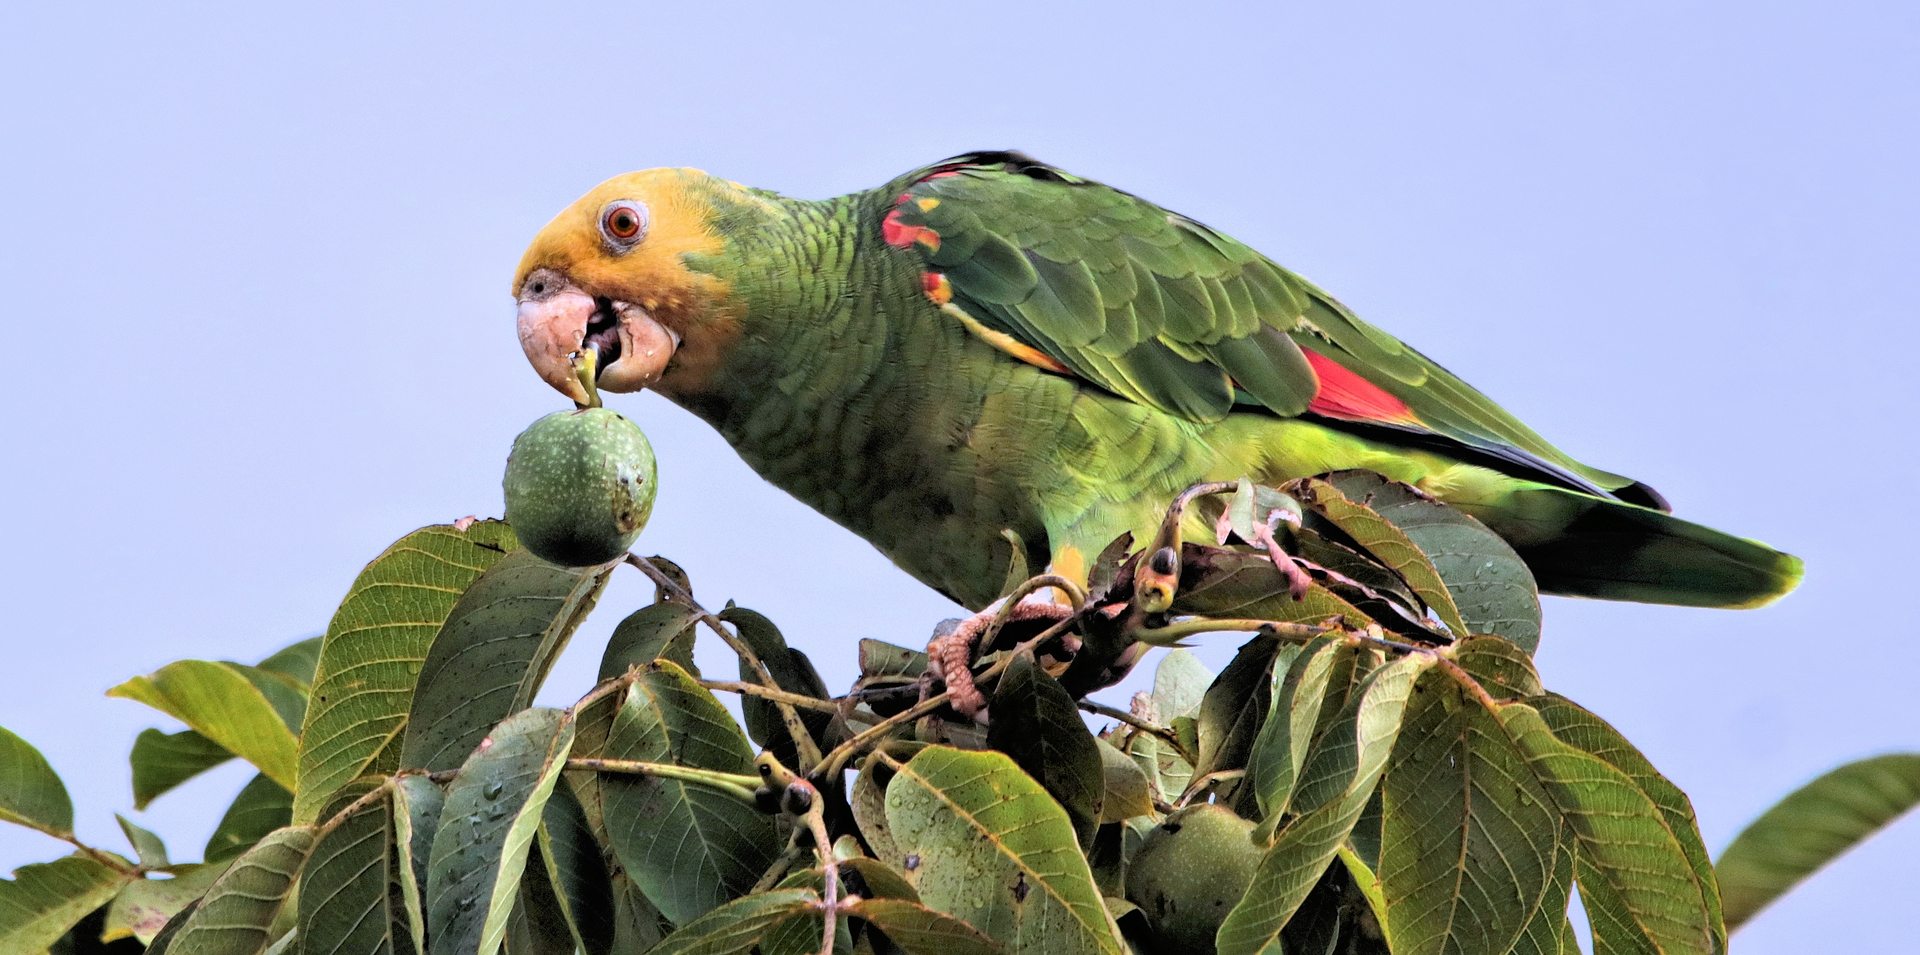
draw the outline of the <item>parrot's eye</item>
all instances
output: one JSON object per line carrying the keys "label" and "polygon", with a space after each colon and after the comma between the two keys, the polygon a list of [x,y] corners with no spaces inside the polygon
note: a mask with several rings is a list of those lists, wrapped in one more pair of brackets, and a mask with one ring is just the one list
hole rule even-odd
{"label": "parrot's eye", "polygon": [[600,220],[600,228],[604,238],[615,250],[623,252],[630,249],[645,237],[649,219],[646,206],[638,201],[628,200],[617,200],[608,204],[603,208]]}

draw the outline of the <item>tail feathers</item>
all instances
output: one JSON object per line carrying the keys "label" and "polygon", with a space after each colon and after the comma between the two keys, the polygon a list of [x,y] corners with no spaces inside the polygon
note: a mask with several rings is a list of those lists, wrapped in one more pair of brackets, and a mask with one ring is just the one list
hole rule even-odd
{"label": "tail feathers", "polygon": [[1804,567],[1799,559],[1754,541],[1737,537],[1648,508],[1604,500],[1557,488],[1535,485],[1513,491],[1499,506],[1465,508],[1507,539],[1530,567],[1542,592],[1605,599],[1700,607],[1745,608],[1764,606],[1792,591],[1801,581]]}

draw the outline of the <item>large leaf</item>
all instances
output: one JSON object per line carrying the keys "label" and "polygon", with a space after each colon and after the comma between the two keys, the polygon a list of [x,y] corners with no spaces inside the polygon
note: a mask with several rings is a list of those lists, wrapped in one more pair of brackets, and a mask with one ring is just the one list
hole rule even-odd
{"label": "large leaf", "polygon": [[393,866],[414,952],[423,953],[427,951],[424,893],[428,881],[431,850],[445,802],[444,792],[425,776],[409,774],[396,778],[391,794],[396,858]]}
{"label": "large leaf", "polygon": [[752,949],[768,931],[793,916],[806,911],[820,899],[813,889],[797,888],[750,894],[713,909],[702,916],[683,925],[650,950],[648,955],[736,955]]}
{"label": "large leaf", "polygon": [[404,728],[415,681],[435,635],[466,588],[517,544],[510,530],[500,521],[480,521],[463,530],[440,524],[415,531],[392,545],[361,572],[329,624],[316,672],[301,739],[294,819],[311,821],[333,792],[360,775],[386,775],[400,768],[397,738]]}
{"label": "large leaf", "polygon": [[1538,907],[1512,949],[1510,955],[1581,955],[1568,911],[1575,877],[1575,839],[1569,825],[1562,818],[1556,827],[1555,841],[1558,847],[1549,883]]}
{"label": "large leaf", "polygon": [[312,847],[316,832],[312,826],[279,829],[234,861],[177,929],[169,928],[174,934],[166,951],[174,955],[258,955],[274,940],[272,929]]}
{"label": "large leaf", "polygon": [[1500,635],[1531,653],[1538,647],[1541,617],[1537,589],[1531,572],[1507,543],[1480,522],[1409,487],[1369,471],[1349,470],[1323,476],[1351,502],[1370,508],[1406,535],[1430,560],[1446,584],[1469,633]]}
{"label": "large leaf", "polygon": [[1081,847],[1089,846],[1101,816],[1104,796],[1104,775],[1100,744],[1088,730],[1071,695],[1027,653],[1017,655],[1000,677],[991,704],[992,721],[987,733],[988,746],[1009,756],[1048,791],[1067,813]]}
{"label": "large leaf", "polygon": [[1382,844],[1378,869],[1388,913],[1387,934],[1394,955],[1471,955],[1509,950],[1540,908],[1558,859],[1560,819],[1549,798],[1493,713],[1445,671],[1431,671],[1417,685],[1406,712],[1404,727],[1383,780]]}
{"label": "large leaf", "polygon": [[1856,761],[1830,771],[1785,797],[1743,830],[1722,854],[1716,866],[1728,930],[1733,931],[1794,885],[1920,803],[1920,754],[1897,753]]}
{"label": "large leaf", "polygon": [[602,681],[619,676],[631,668],[645,665],[655,659],[670,659],[696,677],[699,672],[693,661],[693,650],[700,612],[691,607],[675,602],[661,602],[644,607],[627,616],[617,625],[604,650],[598,677]]}
{"label": "large leaf", "polygon": [[234,858],[250,848],[266,835],[290,823],[293,797],[286,789],[263,774],[257,774],[235,797],[204,848],[203,857],[207,862],[218,862]]}
{"label": "large leaf", "polygon": [[1625,951],[1644,950],[1671,955],[1718,952],[1711,911],[1703,898],[1700,880],[1657,806],[1629,775],[1600,758],[1558,740],[1536,709],[1523,703],[1508,703],[1498,709],[1498,717],[1578,838],[1577,882],[1596,938]]}
{"label": "large leaf", "polygon": [[561,773],[574,738],[573,722],[561,711],[535,707],[513,715],[496,727],[467,759],[447,793],[444,810],[433,841],[425,901],[430,955],[493,955],[500,950],[530,846],[547,801]]}
{"label": "large leaf", "polygon": [[64,784],[45,758],[36,748],[10,731],[0,727],[0,819],[29,827],[58,836],[70,833],[73,823],[73,805]]}
{"label": "large leaf", "polygon": [[149,944],[172,918],[203,896],[226,869],[224,864],[180,866],[174,870],[171,878],[142,878],[128,883],[110,905],[100,938],[104,941],[132,937]]}
{"label": "large leaf", "polygon": [[1393,569],[1448,628],[1457,640],[1472,632],[1461,616],[1453,597],[1432,561],[1406,533],[1372,509],[1349,500],[1335,485],[1309,477],[1297,483],[1295,490],[1300,501],[1313,509],[1387,566]]}
{"label": "large leaf", "polygon": [[1405,706],[1415,680],[1431,661],[1425,656],[1411,655],[1375,670],[1343,708],[1306,758],[1294,804],[1300,814],[1280,829],[1265,853],[1243,898],[1227,915],[1216,937],[1218,955],[1244,955],[1277,950],[1280,933],[1335,857],[1374,792],[1399,733]]}
{"label": "large leaf", "polygon": [[135,700],[170,714],[233,754],[253,764],[261,772],[290,789],[295,783],[298,742],[271,700],[238,664],[188,659],[170,664],[151,675],[136,677],[108,691],[108,695]]}
{"label": "large leaf", "polygon": [[1130,818],[1154,813],[1153,784],[1139,764],[1107,741],[1096,742],[1096,751],[1101,762],[1104,794],[1101,804],[1099,820],[1102,824],[1120,822]]}
{"label": "large leaf", "polygon": [[[1194,768],[1196,775],[1243,768],[1269,708],[1271,695],[1271,671],[1276,655],[1283,651],[1278,637],[1260,635],[1246,642],[1205,693],[1197,715],[1198,727],[1199,759]],[[1298,647],[1288,646],[1285,651],[1290,654],[1298,651]]]}
{"label": "large leaf", "polygon": [[[608,838],[627,874],[668,918],[681,926],[752,887],[778,852],[777,836],[772,819],[728,794],[693,782],[652,776],[604,774],[600,781]],[[607,758],[667,763],[742,775],[755,773],[753,749],[720,702],[671,661],[658,661],[645,667],[627,693],[606,744]]]}
{"label": "large leaf", "polygon": [[364,781],[344,789],[335,801],[366,793],[373,786],[380,786],[384,793],[343,819],[314,846],[298,886],[298,929],[302,955],[411,955],[411,931],[396,869],[400,860],[396,845],[395,804],[383,781]]}
{"label": "large leaf", "polygon": [[169,734],[149,727],[137,736],[129,757],[136,809],[143,810],[156,798],[192,778],[233,758],[233,754],[224,747],[192,729]]}
{"label": "large leaf", "polygon": [[1627,775],[1659,810],[1667,827],[1687,859],[1700,888],[1700,904],[1706,908],[1717,950],[1725,950],[1727,933],[1722,916],[1721,891],[1689,798],[1656,770],[1650,762],[1606,721],[1555,693],[1526,701],[1535,708],[1557,739],[1601,759]]}
{"label": "large leaf", "polygon": [[1157,719],[1164,724],[1178,717],[1192,717],[1197,715],[1207,689],[1217,677],[1195,654],[1183,648],[1175,648],[1166,652],[1156,667],[1151,697],[1157,710]]}
{"label": "large leaf", "polygon": [[583,808],[564,778],[546,805],[538,835],[539,855],[546,869],[544,875],[553,887],[554,900],[564,920],[564,928],[584,955],[609,955],[615,940],[615,903],[613,887],[603,854],[588,823]]}
{"label": "large leaf", "polygon": [[25,865],[14,871],[12,880],[0,879],[0,951],[9,955],[42,952],[88,914],[108,902],[136,877],[78,853],[48,863]]}
{"label": "large leaf", "polygon": [[892,942],[914,955],[998,955],[1006,950],[1001,943],[964,922],[914,902],[900,899],[871,898],[860,900],[850,909],[851,913],[870,922],[883,931]]}
{"label": "large leaf", "polygon": [[1064,811],[1005,754],[930,746],[899,768],[887,788],[886,813],[892,836],[904,858],[906,874],[926,906],[958,918],[1020,953],[1121,953],[1124,949]]}
{"label": "large leaf", "polygon": [[400,765],[435,772],[456,768],[499,721],[530,706],[551,665],[596,602],[610,572],[610,567],[562,568],[541,560],[524,549],[508,554],[474,581],[463,593],[437,634],[422,665],[406,722]]}
{"label": "large leaf", "polygon": [[1483,635],[1470,637],[1455,644],[1447,650],[1461,669],[1471,676],[1495,699],[1505,700],[1538,696],[1544,692],[1538,673],[1529,654],[1504,638]]}
{"label": "large leaf", "polygon": [[1247,757],[1247,778],[1262,819],[1268,823],[1267,832],[1275,828],[1287,808],[1320,721],[1331,675],[1342,656],[1350,659],[1353,651],[1337,638],[1320,637],[1295,652],[1275,655],[1270,683],[1272,688],[1269,712]]}
{"label": "large leaf", "polygon": [[314,679],[324,641],[324,634],[303,639],[285,647],[256,664],[258,668],[286,676],[306,687],[310,687]]}

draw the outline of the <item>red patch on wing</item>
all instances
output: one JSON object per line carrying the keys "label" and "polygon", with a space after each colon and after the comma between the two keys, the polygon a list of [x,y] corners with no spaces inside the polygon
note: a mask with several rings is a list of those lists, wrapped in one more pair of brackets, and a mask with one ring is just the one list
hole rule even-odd
{"label": "red patch on wing", "polygon": [[906,248],[919,241],[933,249],[938,249],[938,236],[933,230],[923,226],[904,223],[900,218],[901,210],[897,209],[889,212],[882,222],[883,239],[888,245],[898,248]]}
{"label": "red patch on wing", "polygon": [[1420,420],[1404,402],[1330,359],[1310,349],[1302,348],[1319,379],[1320,387],[1308,408],[1309,412],[1339,419],[1413,425],[1421,424]]}

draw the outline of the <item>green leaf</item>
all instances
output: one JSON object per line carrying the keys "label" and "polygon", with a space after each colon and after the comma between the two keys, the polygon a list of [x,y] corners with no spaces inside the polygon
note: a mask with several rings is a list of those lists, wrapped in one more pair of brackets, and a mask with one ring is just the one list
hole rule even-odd
{"label": "green leaf", "polygon": [[574,739],[573,724],[561,710],[534,707],[507,718],[469,756],[449,790],[430,856],[426,905],[430,955],[495,955],[500,949],[532,841],[546,803],[557,782]]}
{"label": "green leaf", "polygon": [[1432,662],[1425,655],[1409,655],[1373,671],[1313,748],[1304,765],[1294,804],[1299,814],[1280,829],[1262,859],[1243,898],[1226,916],[1216,937],[1218,955],[1246,955],[1277,951],[1280,932],[1310,893],[1346,839],[1372,795],[1400,731],[1403,713],[1415,680]]}
{"label": "green leaf", "polygon": [[210,863],[234,858],[246,851],[268,834],[289,824],[294,797],[286,789],[263,774],[257,774],[236,796],[203,850],[203,858]]}
{"label": "green leaf", "polygon": [[136,825],[123,816],[116,813],[115,817],[122,831],[135,851],[141,865],[148,869],[161,869],[171,866],[163,840],[152,832]]}
{"label": "green leaf", "polygon": [[1537,710],[1521,702],[1502,705],[1497,715],[1578,837],[1577,882],[1596,938],[1668,955],[1720,952],[1701,883],[1660,811],[1627,773],[1556,738]]}
{"label": "green leaf", "polygon": [[220,661],[242,675],[259,690],[291,733],[298,737],[304,718],[309,688],[307,684],[279,672],[229,661]]}
{"label": "green leaf", "polygon": [[431,850],[446,799],[440,787],[423,775],[410,775],[396,777],[391,795],[393,807],[395,861],[393,865],[414,954],[427,952],[424,890],[428,881]]}
{"label": "green leaf", "polygon": [[1381,856],[1378,869],[1388,913],[1386,937],[1395,955],[1468,955],[1509,951],[1541,906],[1557,862],[1560,815],[1495,715],[1447,672],[1433,670],[1418,682],[1406,711],[1403,731],[1384,777]]}
{"label": "green leaf", "polygon": [[[777,627],[764,616],[746,608],[729,606],[718,615],[719,619],[733,625],[739,637],[758,655],[781,690],[822,699],[831,697],[813,665],[803,652],[789,648]],[[767,748],[788,767],[799,765],[798,756],[778,710],[769,700],[745,694],[739,701],[748,737],[757,744]],[[823,743],[832,715],[812,710],[800,710],[800,719],[816,743]],[[758,683],[757,675],[742,661],[739,671],[739,680]]]}
{"label": "green leaf", "polygon": [[[195,899],[168,920],[165,925],[150,941],[146,949],[146,955],[165,955],[170,948],[172,941],[184,924],[198,908],[200,901]],[[79,955],[79,951],[62,952],[57,945],[50,955]],[[77,932],[86,927],[84,922],[71,931]]]}
{"label": "green leaf", "polygon": [[894,867],[904,866],[905,856],[892,836],[886,817],[886,789],[895,774],[881,751],[877,750],[863,759],[849,792],[849,806],[861,833],[877,857]]}
{"label": "green leaf", "polygon": [[585,955],[609,955],[615,940],[615,904],[613,885],[600,847],[595,838],[582,806],[565,779],[555,789],[543,813],[538,846],[556,902],[572,940]]}
{"label": "green leaf", "polygon": [[862,638],[858,645],[858,661],[862,677],[868,679],[880,677],[899,677],[898,683],[906,683],[918,678],[926,669],[928,662],[926,654],[921,651],[877,640]]}
{"label": "green leaf", "polygon": [[861,900],[850,908],[850,913],[866,920],[882,930],[892,942],[914,955],[999,955],[1007,950],[1001,943],[964,922],[914,902],[898,899],[872,898]]}
{"label": "green leaf", "polygon": [[1393,482],[1371,471],[1347,470],[1322,476],[1351,502],[1370,508],[1405,534],[1429,559],[1445,582],[1469,633],[1503,636],[1531,654],[1537,647],[1540,635],[1540,607],[1534,577],[1509,544],[1473,518],[1404,484]]}
{"label": "green leaf", "polygon": [[1717,950],[1725,950],[1728,930],[1723,923],[1721,896],[1715,871],[1699,831],[1690,799],[1655,769],[1651,763],[1614,728],[1594,714],[1554,693],[1526,701],[1535,708],[1557,739],[1601,759],[1626,774],[1655,805],[1686,858],[1700,887],[1700,902],[1706,907]]}
{"label": "green leaf", "polygon": [[342,790],[335,801],[359,796],[379,788],[383,793],[344,818],[314,846],[298,886],[297,928],[302,955],[410,955],[411,930],[399,888],[394,803],[383,780],[363,780]]}
{"label": "green leaf", "polygon": [[1089,847],[1102,812],[1104,793],[1103,763],[1099,743],[1085,726],[1073,697],[1026,652],[1015,656],[1000,677],[991,702],[992,719],[987,732],[988,746],[1008,755],[1045,789],[1066,812],[1082,848]]}
{"label": "green leaf", "polygon": [[1581,955],[1568,913],[1574,881],[1576,848],[1571,828],[1563,819],[1556,824],[1555,842],[1558,847],[1549,883],[1538,907],[1512,949],[1510,955]]}
{"label": "green leaf", "polygon": [[1396,572],[1452,633],[1457,640],[1473,632],[1463,619],[1451,593],[1428,555],[1400,528],[1375,511],[1348,498],[1334,485],[1315,478],[1308,478],[1296,483],[1298,499],[1337,527],[1374,557]]}
{"label": "green leaf", "polygon": [[152,800],[194,777],[235,757],[224,747],[192,729],[170,734],[150,727],[139,734],[129,755],[136,810],[145,810]]}
{"label": "green leaf", "polygon": [[[600,783],[609,840],[627,874],[670,921],[683,925],[752,887],[777,854],[778,839],[772,819],[724,792],[683,780],[624,774],[601,774]],[[606,744],[607,758],[669,763],[736,774],[755,774],[753,750],[722,704],[671,661],[656,661],[645,668],[627,692]]]}
{"label": "green leaf", "polygon": [[64,784],[45,758],[36,748],[10,731],[0,727],[0,820],[16,823],[56,836],[70,835],[73,822],[73,805]]}
{"label": "green leaf", "polygon": [[509,528],[499,521],[480,521],[462,531],[445,524],[417,530],[392,545],[360,573],[330,623],[320,654],[301,740],[294,819],[310,822],[337,789],[362,775],[387,775],[399,769],[398,739],[405,726],[415,681],[432,641],[466,587],[517,545]]}
{"label": "green leaf", "polygon": [[807,911],[820,898],[814,890],[801,888],[772,891],[747,895],[715,908],[682,926],[651,949],[648,955],[737,955],[753,948],[769,930],[797,914]]}
{"label": "green leaf", "polygon": [[132,937],[144,944],[151,942],[173,917],[201,898],[228,867],[222,864],[185,865],[174,868],[171,878],[144,878],[135,880],[125,886],[109,907],[100,937],[103,942]]}
{"label": "green leaf", "polygon": [[1259,839],[1263,842],[1270,838],[1287,808],[1321,719],[1329,682],[1339,660],[1344,656],[1350,661],[1352,649],[1336,638],[1320,637],[1291,653],[1276,654],[1272,666],[1270,711],[1247,757],[1248,779],[1264,824]]}
{"label": "green leaf", "polygon": [[906,875],[928,907],[956,917],[1019,953],[1120,953],[1124,947],[1079,849],[1067,814],[1006,754],[929,746],[898,768],[887,789],[886,814],[893,837],[906,860]]}
{"label": "green leaf", "polygon": [[868,898],[901,899],[916,903],[921,902],[918,892],[907,880],[904,874],[880,860],[863,856],[855,856],[840,860],[839,865],[843,875],[849,870],[857,872],[866,884]]}
{"label": "green leaf", "polygon": [[551,665],[596,602],[610,574],[610,567],[564,568],[543,561],[524,550],[516,550],[498,561],[467,588],[445,620],[426,655],[417,680],[405,726],[401,755],[401,767],[436,772],[456,768],[499,721],[530,706]]}
{"label": "green leaf", "polygon": [[597,679],[603,681],[619,676],[631,668],[645,665],[655,659],[670,659],[694,676],[700,673],[692,661],[699,612],[683,604],[664,602],[646,606],[629,615],[617,625],[606,646]]}
{"label": "green leaf", "polygon": [[1853,762],[1832,770],[1788,795],[1747,826],[1722,853],[1717,866],[1728,931],[1735,930],[1785,891],[1920,803],[1920,754],[1895,753]]}
{"label": "green leaf", "polygon": [[135,700],[171,715],[288,788],[294,785],[298,741],[267,697],[238,665],[211,661],[187,660],[172,663],[149,675],[134,678],[108,691],[108,695]]}
{"label": "green leaf", "polygon": [[43,952],[85,916],[110,901],[136,877],[77,852],[49,863],[25,865],[15,870],[12,879],[0,879],[0,952],[21,954]]}
{"label": "green leaf", "polygon": [[[1199,758],[1194,767],[1196,777],[1218,771],[1243,768],[1269,708],[1272,688],[1270,674],[1275,659],[1283,647],[1277,637],[1261,635],[1246,642],[1205,693],[1197,717]],[[1288,646],[1288,652],[1297,652],[1297,647]]]}
{"label": "green leaf", "polygon": [[300,640],[278,651],[256,664],[258,668],[286,676],[308,688],[312,684],[324,641],[324,634]]}
{"label": "green leaf", "polygon": [[173,955],[258,955],[274,940],[272,929],[312,847],[316,832],[313,826],[278,829],[232,863],[175,931],[167,951]]}
{"label": "green leaf", "polygon": [[1165,723],[1179,717],[1193,717],[1197,715],[1207,689],[1217,677],[1190,651],[1183,648],[1174,648],[1163,655],[1155,671],[1152,698],[1156,708],[1158,721]]}
{"label": "green leaf", "polygon": [[1503,638],[1483,635],[1471,637],[1456,643],[1448,651],[1459,667],[1471,676],[1494,698],[1500,700],[1521,699],[1538,696],[1544,692],[1537,672],[1529,653]]}
{"label": "green leaf", "polygon": [[1104,793],[1099,816],[1101,824],[1112,823],[1154,812],[1152,784],[1140,766],[1131,757],[1104,740],[1096,744],[1102,768]]}

